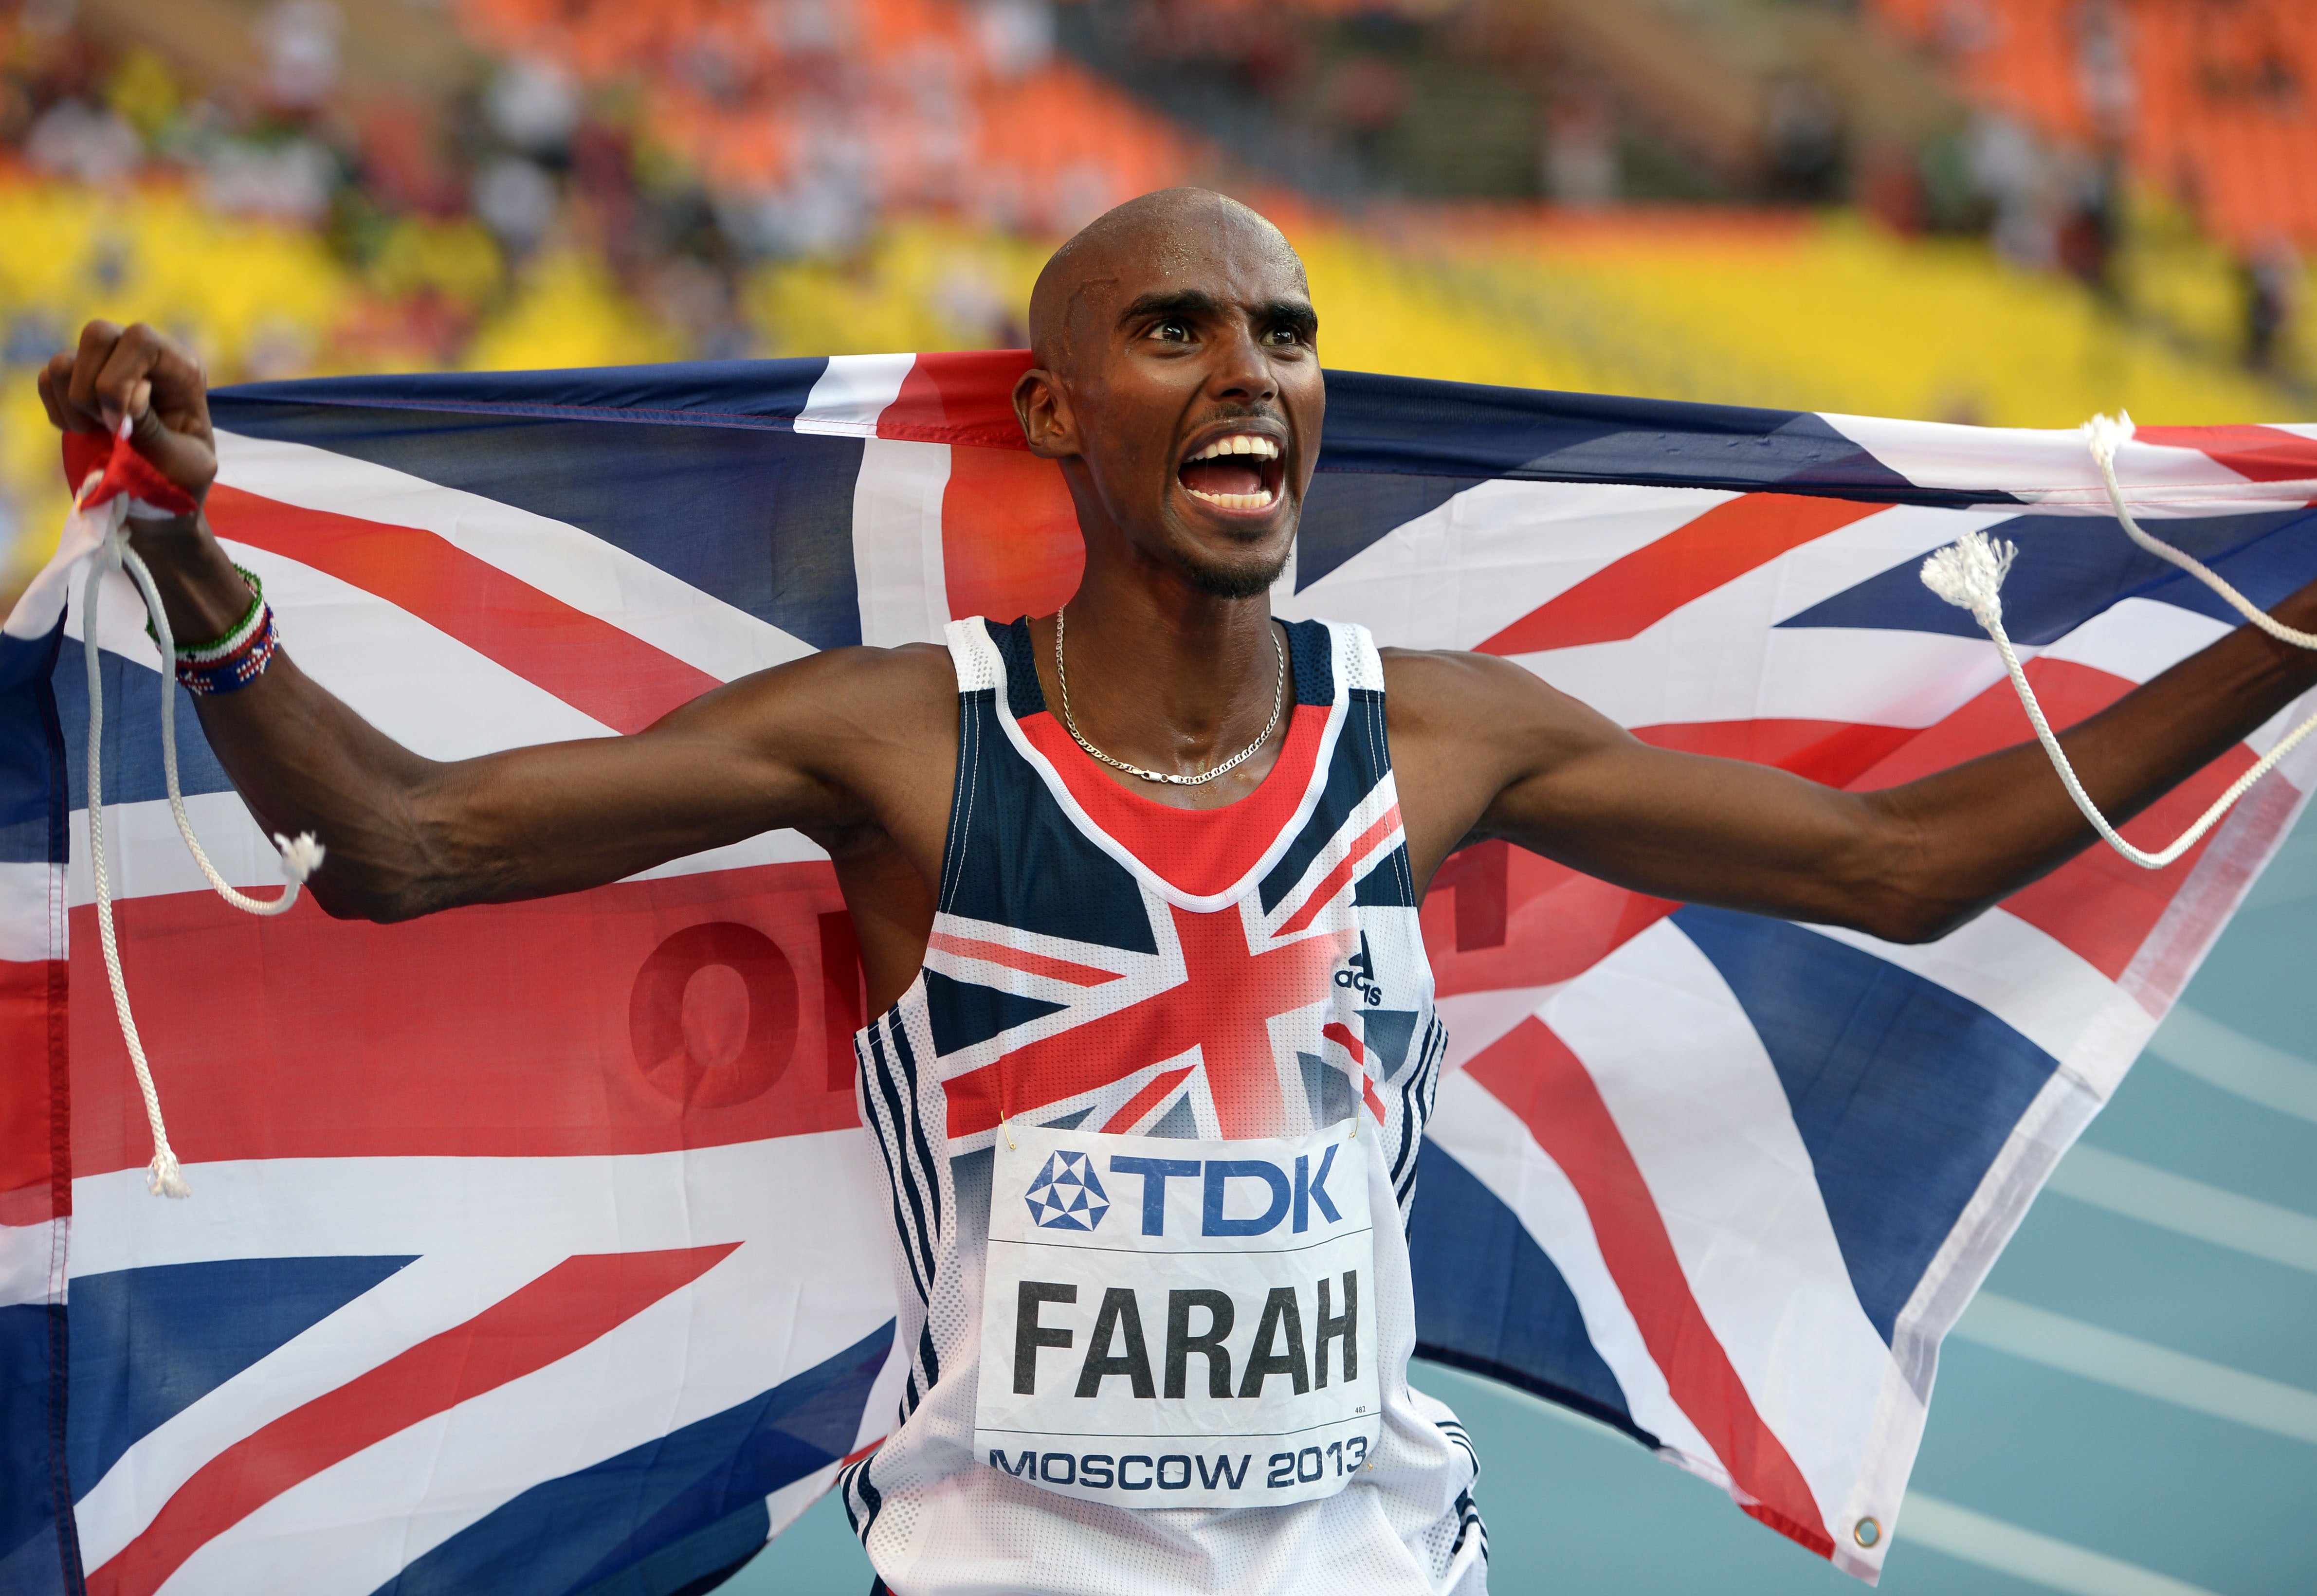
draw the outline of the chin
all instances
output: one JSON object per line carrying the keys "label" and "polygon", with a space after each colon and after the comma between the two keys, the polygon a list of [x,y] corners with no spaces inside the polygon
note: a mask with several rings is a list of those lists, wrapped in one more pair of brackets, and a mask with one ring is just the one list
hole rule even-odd
{"label": "chin", "polygon": [[1196,588],[1212,596],[1233,600],[1252,598],[1266,593],[1280,577],[1293,548],[1293,533],[1279,540],[1277,547],[1244,548],[1225,552],[1193,546],[1183,550],[1177,566]]}

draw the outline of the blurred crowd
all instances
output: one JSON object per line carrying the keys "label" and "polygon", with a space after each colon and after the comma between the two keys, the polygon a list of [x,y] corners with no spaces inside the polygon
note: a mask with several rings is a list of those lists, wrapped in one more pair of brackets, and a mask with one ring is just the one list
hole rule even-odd
{"label": "blurred crowd", "polygon": [[[18,576],[51,535],[63,499],[29,375],[88,316],[149,318],[197,347],[219,382],[337,371],[604,364],[648,360],[1019,344],[1029,284],[1051,242],[1119,199],[1185,180],[1224,185],[1282,218],[1328,283],[1331,362],[1472,378],[2035,422],[2124,371],[2187,405],[2280,415],[2317,387],[2303,252],[2317,242],[2317,9],[2295,0],[0,0],[0,551]],[[2155,352],[2017,366],[1998,338]],[[1899,348],[1899,333],[1938,322],[1940,347]]]}

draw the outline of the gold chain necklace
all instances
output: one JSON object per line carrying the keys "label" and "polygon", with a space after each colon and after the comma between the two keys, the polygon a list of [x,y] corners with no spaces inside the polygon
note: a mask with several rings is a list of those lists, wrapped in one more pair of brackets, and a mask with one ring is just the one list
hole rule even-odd
{"label": "gold chain necklace", "polygon": [[1275,626],[1269,629],[1275,656],[1275,699],[1270,718],[1256,740],[1232,757],[1200,773],[1189,776],[1150,771],[1117,759],[1095,746],[1077,727],[1070,710],[1063,646],[1066,624],[1066,605],[1058,607],[1055,654],[1055,664],[1064,723],[1071,736],[1085,752],[1105,765],[1145,780],[1184,786],[1205,785],[1248,760],[1268,741],[1278,724],[1284,705],[1284,658]]}

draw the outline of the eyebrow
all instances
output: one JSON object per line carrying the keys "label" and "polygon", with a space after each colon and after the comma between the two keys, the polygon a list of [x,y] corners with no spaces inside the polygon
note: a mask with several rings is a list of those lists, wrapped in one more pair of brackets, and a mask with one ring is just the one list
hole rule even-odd
{"label": "eyebrow", "polygon": [[1168,314],[1212,316],[1220,313],[1221,306],[1213,297],[1199,290],[1155,290],[1141,296],[1126,307],[1118,318],[1122,325],[1149,317]]}
{"label": "eyebrow", "polygon": [[[1198,289],[1152,291],[1142,295],[1128,305],[1118,318],[1122,326],[1159,316],[1218,316],[1224,308],[1214,297]],[[1308,337],[1317,333],[1317,314],[1307,302],[1276,299],[1254,306],[1250,319],[1259,325],[1287,325]]]}

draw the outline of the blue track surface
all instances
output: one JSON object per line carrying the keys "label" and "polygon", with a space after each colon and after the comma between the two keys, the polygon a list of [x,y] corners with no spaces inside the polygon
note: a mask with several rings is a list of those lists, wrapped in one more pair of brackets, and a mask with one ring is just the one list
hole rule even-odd
{"label": "blue track surface", "polygon": [[[2304,1596],[2317,1590],[2317,818],[2304,818],[2152,1047],[2056,1174],[1944,1351],[1928,1431],[1882,1587],[1894,1596]],[[1622,1436],[1452,1370],[1419,1365],[1417,1382],[1453,1404],[1479,1443],[1498,1596],[1548,1592],[1748,1596],[1864,1589],[1740,1514],[1716,1491],[1657,1462]],[[827,1499],[724,1589],[734,1596],[863,1596],[871,1576],[834,1499]]]}

